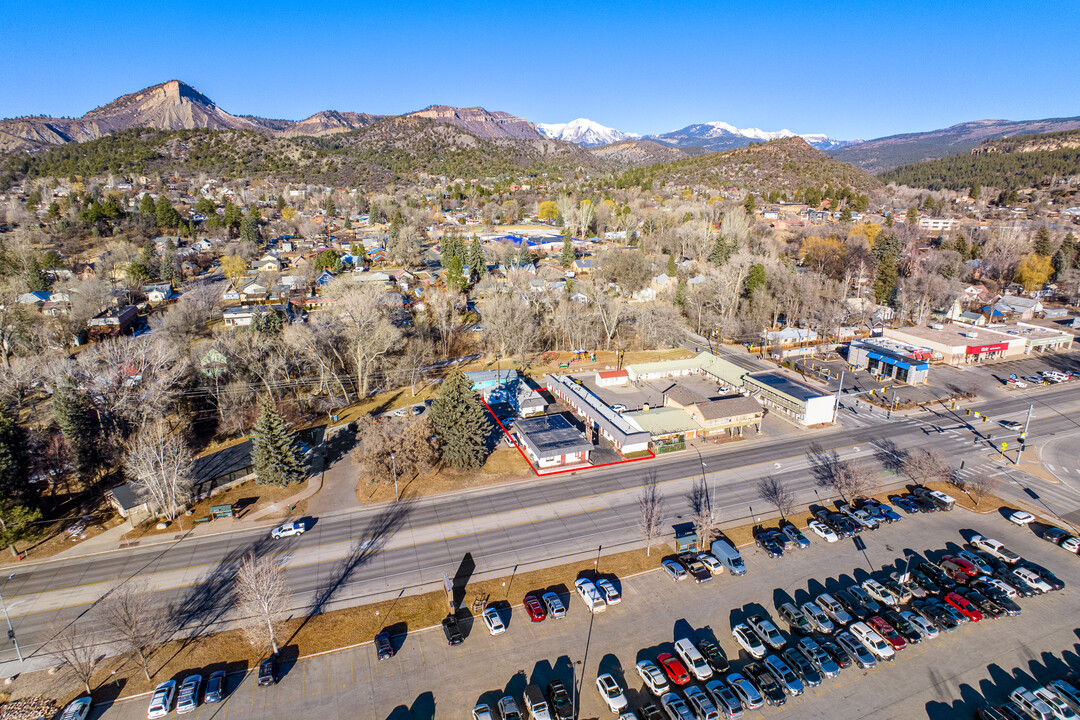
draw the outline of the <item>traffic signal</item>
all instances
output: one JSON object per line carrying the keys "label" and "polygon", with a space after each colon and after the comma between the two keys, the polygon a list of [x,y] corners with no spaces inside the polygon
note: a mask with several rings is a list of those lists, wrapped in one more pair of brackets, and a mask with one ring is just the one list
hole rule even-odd
{"label": "traffic signal", "polygon": [[984,423],[988,421],[988,417],[984,415],[982,417],[982,422],[984,422]]}
{"label": "traffic signal", "polygon": [[970,416],[971,414],[971,410],[970,408],[966,408],[965,411],[966,416]]}

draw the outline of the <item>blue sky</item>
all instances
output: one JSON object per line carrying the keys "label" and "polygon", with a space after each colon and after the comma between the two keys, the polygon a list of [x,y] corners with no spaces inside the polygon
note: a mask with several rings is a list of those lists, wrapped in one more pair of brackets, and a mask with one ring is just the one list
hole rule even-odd
{"label": "blue sky", "polygon": [[169,2],[8,0],[0,4],[0,117],[40,114],[77,116],[120,95],[175,77],[190,83],[231,113],[300,119],[325,108],[395,115],[436,103],[511,111],[534,122],[563,122],[583,116],[628,132],[653,133],[677,129],[693,122],[720,120],[742,127],[824,133],[844,139],[932,129],[981,118],[1026,119],[1079,115],[1080,61],[1080,2],[781,2],[664,2],[430,3],[407,0],[380,3],[290,0]]}

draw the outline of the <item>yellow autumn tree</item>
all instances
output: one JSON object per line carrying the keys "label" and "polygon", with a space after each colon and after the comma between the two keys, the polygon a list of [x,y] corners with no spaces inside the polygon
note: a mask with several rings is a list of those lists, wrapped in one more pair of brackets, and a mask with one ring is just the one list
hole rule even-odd
{"label": "yellow autumn tree", "polygon": [[816,271],[820,274],[832,277],[840,277],[843,273],[843,268],[846,252],[843,244],[836,237],[823,238],[815,236],[809,236],[804,239],[800,251],[800,255],[803,265]]}
{"label": "yellow autumn tree", "polygon": [[1048,282],[1053,272],[1051,257],[1035,254],[1030,254],[1023,259],[1018,266],[1014,279],[1025,287],[1028,291],[1040,289]]}
{"label": "yellow autumn tree", "polygon": [[234,255],[229,255],[221,258],[220,265],[225,276],[235,287],[239,281],[246,273],[248,266],[247,262],[241,257]]}
{"label": "yellow autumn tree", "polygon": [[287,206],[281,209],[281,216],[283,220],[287,222],[292,220],[296,217],[297,213],[295,209],[290,206]]}
{"label": "yellow autumn tree", "polygon": [[849,237],[864,236],[868,245],[872,248],[875,240],[882,230],[882,226],[877,224],[865,223],[852,226],[849,232]]}
{"label": "yellow autumn tree", "polygon": [[538,207],[538,215],[540,220],[546,220],[555,221],[558,219],[559,213],[557,205],[555,201],[542,201]]}

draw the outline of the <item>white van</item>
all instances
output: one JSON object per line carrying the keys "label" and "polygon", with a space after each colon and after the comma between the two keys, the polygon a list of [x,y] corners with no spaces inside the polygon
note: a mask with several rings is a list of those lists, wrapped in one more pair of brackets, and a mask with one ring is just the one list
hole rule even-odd
{"label": "white van", "polygon": [[942,510],[949,511],[953,509],[956,504],[956,500],[952,497],[942,492],[935,490],[931,490],[929,493],[929,497],[934,504]]}
{"label": "white van", "polygon": [[552,716],[547,701],[538,685],[530,684],[525,688],[524,695],[524,704],[530,720],[552,720]]}
{"label": "white van", "polygon": [[596,586],[591,581],[586,578],[580,578],[575,583],[575,589],[578,595],[590,610],[591,612],[596,613],[605,611],[607,606]]}
{"label": "white van", "polygon": [[684,638],[675,642],[674,647],[676,653],[690,672],[697,680],[702,681],[710,679],[713,674],[712,668],[708,664],[704,657],[689,639]]}
{"label": "white van", "polygon": [[848,629],[852,634],[867,650],[880,660],[891,661],[895,655],[895,650],[891,645],[874,630],[864,623],[860,621],[852,624]]}
{"label": "white van", "polygon": [[746,566],[739,552],[729,543],[723,540],[716,540],[711,543],[710,550],[711,554],[717,558],[734,576],[740,576],[746,574]]}

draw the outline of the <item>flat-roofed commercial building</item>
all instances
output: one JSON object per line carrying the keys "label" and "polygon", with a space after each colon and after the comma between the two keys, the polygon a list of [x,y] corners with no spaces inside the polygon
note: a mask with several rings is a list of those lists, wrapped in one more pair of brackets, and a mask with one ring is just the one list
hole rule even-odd
{"label": "flat-roofed commercial building", "polygon": [[930,361],[932,354],[928,350],[884,338],[853,340],[848,347],[848,363],[856,370],[865,369],[873,375],[877,377],[894,379],[898,382],[913,385],[926,383],[928,379]]}
{"label": "flat-roofed commercial building", "polygon": [[1024,355],[1026,342],[1023,337],[1006,333],[987,327],[974,328],[968,325],[949,324],[930,327],[883,328],[883,336],[906,344],[929,349],[934,353],[933,359],[957,366],[995,360],[1013,359]]}
{"label": "flat-roofed commercial building", "polygon": [[834,421],[836,397],[807,384],[793,379],[777,371],[765,371],[747,374],[744,378],[745,388],[765,406],[800,425],[807,426],[830,423]]}
{"label": "flat-roofed commercial building", "polygon": [[514,431],[530,460],[539,468],[581,465],[588,464],[593,445],[563,414],[553,414],[518,420],[514,427]]}

